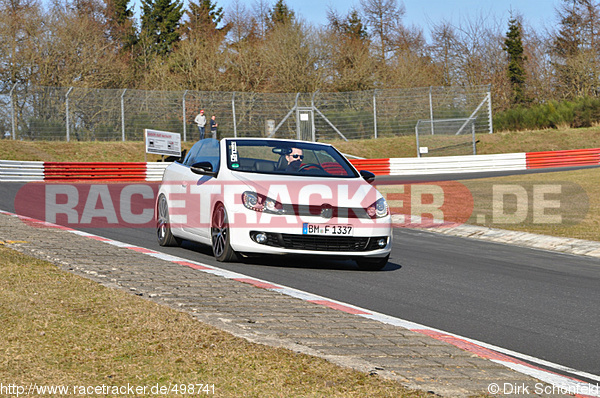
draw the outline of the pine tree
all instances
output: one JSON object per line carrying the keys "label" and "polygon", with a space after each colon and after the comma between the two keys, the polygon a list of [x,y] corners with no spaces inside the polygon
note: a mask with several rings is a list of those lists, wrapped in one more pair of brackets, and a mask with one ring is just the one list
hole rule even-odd
{"label": "pine tree", "polygon": [[509,22],[509,28],[504,43],[504,50],[507,52],[509,60],[507,74],[511,84],[513,93],[512,98],[512,104],[521,104],[526,102],[525,89],[525,82],[526,74],[524,64],[526,60],[522,40],[522,26],[520,22],[517,18],[512,18]]}
{"label": "pine tree", "polygon": [[218,28],[217,27],[224,17],[223,8],[214,3],[210,0],[200,0],[198,3],[190,2],[189,7],[186,13],[188,20],[184,27],[189,38],[194,38],[208,36],[212,36],[217,33],[225,33],[229,30],[229,26]]}
{"label": "pine tree", "polygon": [[293,10],[289,9],[287,5],[284,0],[278,0],[270,11],[266,20],[267,29],[272,30],[278,25],[285,24],[289,24],[293,22],[295,18],[295,14]]}
{"label": "pine tree", "polygon": [[104,12],[105,12],[108,28],[112,39],[124,50],[128,50],[136,43],[137,39],[134,24],[134,17],[132,9],[128,7],[131,0],[105,0],[106,7]]}
{"label": "pine tree", "polygon": [[368,38],[368,33],[366,27],[363,23],[358,13],[355,9],[352,9],[346,17],[342,19],[335,12],[331,11],[328,13],[329,27],[337,33],[344,35],[347,39],[363,41]]}
{"label": "pine tree", "polygon": [[347,18],[345,26],[345,33],[350,37],[354,39],[360,40],[364,40],[368,38],[368,33],[366,27],[362,22],[361,18],[356,10],[352,9],[350,13]]}
{"label": "pine tree", "polygon": [[181,0],[142,0],[141,32],[148,38],[155,52],[160,55],[167,55],[172,51],[174,46],[180,39],[180,35],[179,30],[183,13],[183,4]]}

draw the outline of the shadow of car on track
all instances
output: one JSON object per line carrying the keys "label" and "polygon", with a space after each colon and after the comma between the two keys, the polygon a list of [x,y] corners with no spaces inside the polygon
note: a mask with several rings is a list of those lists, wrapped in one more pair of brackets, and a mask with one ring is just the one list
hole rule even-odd
{"label": "shadow of car on track", "polygon": [[[359,269],[354,261],[346,259],[331,259],[315,258],[308,255],[287,255],[283,256],[279,255],[257,255],[255,256],[244,256],[240,258],[238,263],[256,265],[268,267],[290,268],[303,269],[316,269],[346,271],[359,272],[383,272],[396,271],[402,268],[402,265],[395,263],[390,260],[383,269],[376,271],[367,271]],[[181,245],[181,248],[203,254],[212,258],[212,248],[208,246],[184,240]]]}

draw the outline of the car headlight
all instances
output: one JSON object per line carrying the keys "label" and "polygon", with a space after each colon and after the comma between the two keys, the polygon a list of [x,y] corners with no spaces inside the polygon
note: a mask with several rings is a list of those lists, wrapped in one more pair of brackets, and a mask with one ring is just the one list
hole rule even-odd
{"label": "car headlight", "polygon": [[387,216],[389,214],[389,210],[388,205],[386,200],[382,197],[372,204],[367,208],[367,214],[372,218],[379,218]]}
{"label": "car headlight", "polygon": [[251,191],[245,191],[242,195],[242,202],[246,208],[255,211],[259,212],[263,212],[282,215],[281,214],[286,213],[281,203],[264,195]]}

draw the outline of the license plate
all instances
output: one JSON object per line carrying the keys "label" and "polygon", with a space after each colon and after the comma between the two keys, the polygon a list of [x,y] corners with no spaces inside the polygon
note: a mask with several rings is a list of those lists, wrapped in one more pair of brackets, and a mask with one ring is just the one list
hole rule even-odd
{"label": "license plate", "polygon": [[325,224],[317,224],[303,223],[303,235],[320,235],[353,236],[353,226],[349,225]]}

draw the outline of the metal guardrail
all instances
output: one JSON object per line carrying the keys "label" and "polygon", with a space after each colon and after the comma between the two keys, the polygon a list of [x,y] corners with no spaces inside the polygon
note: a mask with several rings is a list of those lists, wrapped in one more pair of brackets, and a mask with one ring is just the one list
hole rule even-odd
{"label": "metal guardrail", "polygon": [[571,166],[582,166],[600,163],[600,151],[597,147],[590,149],[570,150],[558,151],[538,152],[528,154],[527,161],[527,168],[543,168]]}
{"label": "metal guardrail", "polygon": [[156,162],[27,162],[4,160],[0,160],[0,181],[24,182],[41,181],[161,181],[165,169],[170,163]]}
{"label": "metal guardrail", "polygon": [[[415,175],[482,172],[491,171],[509,171],[542,168],[596,165],[600,165],[600,148],[544,152],[434,157],[428,158],[357,159],[349,160],[358,170],[368,170],[378,175]],[[0,181],[26,182],[31,181],[76,181],[87,180],[96,181],[107,180],[130,181],[161,181],[165,168],[170,164],[165,162],[145,162],[124,163],[108,162],[104,163],[66,162],[29,162],[0,160]]]}
{"label": "metal guardrail", "polygon": [[22,161],[0,160],[0,181],[14,181],[18,182],[35,181],[44,181],[44,162],[36,161]]}

